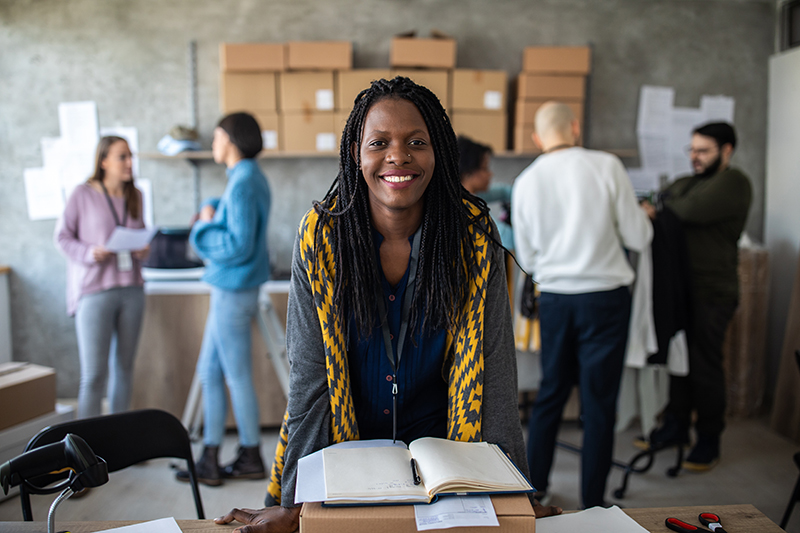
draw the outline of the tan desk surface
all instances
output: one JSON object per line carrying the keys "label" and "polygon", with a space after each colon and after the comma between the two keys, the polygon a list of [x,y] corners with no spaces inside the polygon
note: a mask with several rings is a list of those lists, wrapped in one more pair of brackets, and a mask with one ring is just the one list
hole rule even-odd
{"label": "tan desk surface", "polygon": [[[649,531],[655,533],[670,532],[663,523],[667,517],[675,517],[699,526],[698,515],[702,512],[713,512],[721,517],[723,527],[730,533],[744,532],[779,533],[784,531],[751,504],[734,505],[656,508],[624,509],[627,514]],[[56,521],[56,531],[68,531],[72,533],[88,533],[132,524],[136,521],[110,521],[66,522]],[[210,533],[230,533],[233,529],[232,525],[222,526],[214,524],[212,520],[176,520],[183,532]],[[0,533],[40,533],[46,531],[46,522],[0,522]]]}

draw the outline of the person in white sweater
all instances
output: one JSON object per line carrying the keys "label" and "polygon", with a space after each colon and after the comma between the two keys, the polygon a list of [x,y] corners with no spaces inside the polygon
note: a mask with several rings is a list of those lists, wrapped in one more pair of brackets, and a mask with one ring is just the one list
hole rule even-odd
{"label": "person in white sweater", "polygon": [[624,359],[631,305],[630,286],[636,276],[625,255],[625,250],[641,251],[652,241],[653,229],[647,215],[638,204],[629,178],[620,160],[611,154],[579,147],[580,127],[568,105],[548,101],[536,113],[534,141],[543,152],[516,180],[512,195],[512,217],[518,261],[540,286],[540,302],[542,382],[529,422],[528,456],[532,482],[541,499],[548,499],[547,489],[561,413],[574,384],[580,387],[584,433],[582,460],[581,498],[585,508],[606,504],[604,496],[612,458],[616,406]]}

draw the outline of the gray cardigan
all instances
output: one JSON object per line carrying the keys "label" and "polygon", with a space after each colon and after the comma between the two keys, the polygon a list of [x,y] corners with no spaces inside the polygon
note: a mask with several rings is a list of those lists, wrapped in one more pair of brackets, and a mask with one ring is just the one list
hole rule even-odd
{"label": "gray cardigan", "polygon": [[[290,365],[290,382],[288,402],[288,440],[282,477],[282,507],[293,507],[299,505],[294,503],[297,460],[330,445],[330,426],[331,418],[325,354],[321,329],[311,287],[301,257],[298,236],[294,245],[287,317],[287,348]],[[526,477],[529,473],[518,410],[517,372],[511,312],[508,296],[503,249],[492,244],[489,249],[492,254],[484,315],[484,366],[482,412],[482,440],[500,445],[509,455]],[[267,495],[266,506],[275,505],[271,497]]]}

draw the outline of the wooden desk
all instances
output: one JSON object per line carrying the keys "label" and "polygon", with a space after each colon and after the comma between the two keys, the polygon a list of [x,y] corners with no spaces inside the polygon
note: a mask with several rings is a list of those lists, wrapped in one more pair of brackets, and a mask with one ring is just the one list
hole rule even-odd
{"label": "wooden desk", "polygon": [[[676,517],[698,526],[701,526],[697,519],[700,512],[712,512],[721,516],[723,527],[730,533],[744,532],[781,533],[782,529],[750,504],[659,508],[625,509],[624,511],[647,530],[654,533],[670,532],[663,523],[667,517]],[[133,521],[64,522],[56,521],[56,531],[69,531],[73,533],[88,533],[133,524]],[[176,520],[184,533],[230,533],[233,529],[232,525],[222,526],[214,524],[212,520]],[[40,533],[46,531],[46,522],[0,522],[0,533]]]}

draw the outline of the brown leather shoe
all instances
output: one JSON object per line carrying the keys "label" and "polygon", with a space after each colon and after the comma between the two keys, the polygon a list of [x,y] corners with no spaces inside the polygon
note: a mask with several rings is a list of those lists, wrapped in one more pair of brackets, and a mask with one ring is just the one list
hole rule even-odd
{"label": "brown leather shoe", "polygon": [[237,452],[237,456],[233,462],[221,468],[221,474],[223,478],[234,479],[263,479],[267,476],[263,461],[260,454],[260,450],[258,446],[250,447],[240,447]]}
{"label": "brown leather shoe", "polygon": [[[198,482],[210,486],[219,486],[223,484],[218,458],[219,446],[205,446],[200,460],[195,463],[195,473]],[[185,482],[190,482],[189,470],[179,470],[176,474],[176,479]]]}

